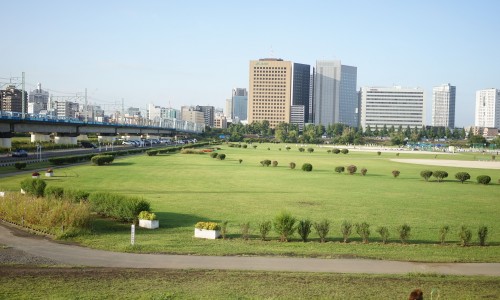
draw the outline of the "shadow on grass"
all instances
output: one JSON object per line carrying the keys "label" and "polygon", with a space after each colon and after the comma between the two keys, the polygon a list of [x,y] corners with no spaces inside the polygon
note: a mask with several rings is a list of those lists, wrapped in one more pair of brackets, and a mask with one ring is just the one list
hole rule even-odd
{"label": "shadow on grass", "polygon": [[136,163],[130,162],[124,162],[121,161],[117,162],[112,162],[114,163],[107,165],[111,167],[116,166],[124,166],[133,165]]}

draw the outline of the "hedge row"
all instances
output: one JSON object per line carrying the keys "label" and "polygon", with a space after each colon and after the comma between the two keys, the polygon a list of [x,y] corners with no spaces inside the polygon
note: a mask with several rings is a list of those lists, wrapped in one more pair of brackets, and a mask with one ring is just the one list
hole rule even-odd
{"label": "hedge row", "polygon": [[90,194],[88,200],[90,204],[91,210],[103,216],[110,217],[123,221],[127,221],[131,222],[136,220],[141,211],[150,211],[150,203],[138,197],[128,197],[123,195],[113,194],[105,192],[97,192]]}
{"label": "hedge row", "polygon": [[96,155],[91,158],[91,162],[95,165],[99,165],[100,166],[105,164],[109,164],[113,162],[114,160],[114,156],[105,154],[106,155]]}

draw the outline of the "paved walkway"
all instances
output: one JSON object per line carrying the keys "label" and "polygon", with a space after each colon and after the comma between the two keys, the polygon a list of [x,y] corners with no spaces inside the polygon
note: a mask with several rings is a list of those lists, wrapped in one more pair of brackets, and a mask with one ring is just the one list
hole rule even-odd
{"label": "paved walkway", "polygon": [[140,254],[113,252],[91,249],[73,245],[67,245],[54,242],[47,239],[28,235],[22,236],[16,236],[10,228],[0,224],[0,243],[26,252],[30,254],[52,259],[62,264],[101,267],[136,268],[206,269],[276,271],[303,272],[365,273],[370,274],[389,274],[428,273],[463,275],[479,275],[500,276],[500,263],[422,263],[359,259],[328,259],[306,258],[268,257],[212,256],[169,255],[155,254]]}

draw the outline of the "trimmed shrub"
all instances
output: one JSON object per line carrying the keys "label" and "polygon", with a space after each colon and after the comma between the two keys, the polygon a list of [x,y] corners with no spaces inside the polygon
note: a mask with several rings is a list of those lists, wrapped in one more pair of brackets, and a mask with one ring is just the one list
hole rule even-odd
{"label": "trimmed shrub", "polygon": [[260,162],[262,166],[267,166],[267,167],[272,164],[271,160],[266,160],[268,159],[264,160]]}
{"label": "trimmed shrub", "polygon": [[249,146],[247,144],[243,144],[242,147],[243,148],[245,149]]}
{"label": "trimmed shrub", "polygon": [[133,221],[137,220],[137,217],[141,211],[150,211],[150,203],[138,197],[129,197],[122,195],[103,192],[90,193],[88,200],[91,206],[92,211],[104,216],[114,218],[123,221],[133,222]]}
{"label": "trimmed shrub", "polygon": [[296,165],[294,162],[290,162],[289,165],[290,169],[293,169],[291,170],[295,169]]}
{"label": "trimmed shrub", "polygon": [[376,232],[380,234],[382,241],[385,245],[387,243],[389,236],[389,232],[388,228],[384,226],[381,226],[377,228]]}
{"label": "trimmed shrub", "polygon": [[252,146],[255,150],[257,147],[257,145],[252,145]]}
{"label": "trimmed shrub", "polygon": [[250,222],[246,222],[246,223],[241,224],[240,228],[241,230],[241,238],[244,240],[248,240],[250,235]]}
{"label": "trimmed shrub", "polygon": [[346,220],[344,220],[341,225],[341,231],[343,238],[343,242],[346,243],[347,243],[350,236],[352,232],[352,223]]}
{"label": "trimmed shrub", "polygon": [[363,243],[368,243],[369,238],[370,234],[370,228],[369,230],[370,225],[368,223],[364,222],[363,223],[359,223],[355,224],[355,228],[357,233],[362,239]]}
{"label": "trimmed shrub", "polygon": [[308,237],[311,231],[312,224],[310,220],[306,219],[307,220],[300,220],[298,223],[297,227],[297,231],[303,242],[307,242]]}
{"label": "trimmed shrub", "polygon": [[277,232],[280,237],[280,242],[285,242],[289,241],[295,230],[295,226],[296,220],[290,213],[286,212],[281,213],[275,217],[273,223],[275,231]]}
{"label": "trimmed shrub", "polygon": [[342,149],[340,152],[343,154],[348,154],[349,152],[349,150],[347,149]]}
{"label": "trimmed shrub", "polygon": [[448,173],[446,171],[438,170],[439,171],[434,171],[432,176],[436,178],[438,182],[444,181],[443,180],[443,179],[448,177]]}
{"label": "trimmed shrub", "polygon": [[442,246],[445,242],[447,233],[449,232],[449,227],[448,225],[444,225],[440,227],[439,234],[439,240]]}
{"label": "trimmed shrub", "polygon": [[287,145],[285,149],[288,151],[292,148],[288,146]]}
{"label": "trimmed shrub", "polygon": [[348,172],[351,175],[355,174],[357,170],[357,167],[354,165],[350,165],[346,168]]}
{"label": "trimmed shrub", "polygon": [[85,202],[88,201],[88,198],[90,194],[89,192],[81,191],[82,190],[65,189],[64,192],[64,199],[68,200],[69,201],[77,203],[81,202]]}
{"label": "trimmed shrub", "polygon": [[258,224],[259,228],[259,232],[261,237],[261,240],[265,240],[268,234],[272,228],[272,222],[270,221],[263,221]]}
{"label": "trimmed shrub", "polygon": [[323,243],[326,241],[326,237],[329,232],[330,228],[330,223],[328,220],[324,219],[323,221],[317,222],[314,223],[314,227],[317,233],[320,238],[320,242]]}
{"label": "trimmed shrub", "polygon": [[335,172],[340,173],[344,172],[345,171],[345,167],[343,166],[339,166],[335,167]]}
{"label": "trimmed shrub", "polygon": [[14,165],[15,168],[19,170],[26,168],[27,165],[26,162],[16,162]]}
{"label": "trimmed shrub", "polygon": [[459,172],[455,174],[455,178],[461,182],[463,184],[465,181],[470,179],[470,174],[466,172]]}
{"label": "trimmed shrub", "polygon": [[41,179],[36,179],[28,178],[20,182],[21,188],[22,189],[28,194],[37,197],[43,197],[46,186],[46,182],[45,181]]}
{"label": "trimmed shrub", "polygon": [[276,161],[272,161],[272,165],[273,167],[277,167],[278,166],[278,162]]}
{"label": "trimmed shrub", "polygon": [[47,187],[46,188],[44,194],[47,198],[52,199],[63,199],[64,195],[64,188],[55,186],[49,186]]}
{"label": "trimmed shrub", "polygon": [[[203,149],[200,150],[188,148],[184,149],[184,148],[179,152],[182,154],[203,154],[208,153]],[[149,150],[145,152],[147,153],[149,151],[159,151],[157,150]],[[209,152],[212,153],[214,152]]]}
{"label": "trimmed shrub", "polygon": [[307,148],[307,152],[312,153],[314,152],[314,148]]}
{"label": "trimmed shrub", "polygon": [[210,152],[210,157],[213,158],[217,158],[219,154],[216,152],[212,152],[211,154]]}
{"label": "trimmed shrub", "polygon": [[381,155],[381,151],[377,151],[377,155],[380,156]]}
{"label": "trimmed shrub", "polygon": [[328,148],[327,153],[331,153],[332,151],[333,150],[329,149]]}
{"label": "trimmed shrub", "polygon": [[396,156],[399,157],[400,153],[396,153]]}
{"label": "trimmed shrub", "polygon": [[302,147],[298,148],[299,152],[303,152],[306,150]]}
{"label": "trimmed shrub", "polygon": [[308,172],[312,171],[313,167],[312,164],[308,163],[304,163],[302,166],[302,170]]}
{"label": "trimmed shrub", "polygon": [[[195,224],[195,228],[199,229],[212,230],[220,230],[221,228],[219,224],[215,222],[198,222]],[[142,211],[139,215],[140,220],[141,219],[140,215],[141,217]]]}
{"label": "trimmed shrub", "polygon": [[393,177],[396,178],[400,175],[400,171],[398,170],[393,170],[392,173]]}
{"label": "trimmed shrub", "polygon": [[243,160],[241,159],[238,160],[240,164],[241,164]]}
{"label": "trimmed shrub", "polygon": [[459,232],[459,238],[461,242],[461,246],[463,246],[464,247],[469,245],[472,237],[472,233],[470,229],[469,229],[464,225],[462,225]]}
{"label": "trimmed shrub", "polygon": [[[138,219],[141,220],[157,220],[157,218],[156,214],[148,211],[141,211],[138,216]],[[203,222],[197,222],[199,223],[195,225],[196,226],[194,227],[198,228],[200,227],[196,227],[197,226],[201,226],[198,224]]]}
{"label": "trimmed shrub", "polygon": [[491,179],[491,177],[487,175],[478,175],[476,179],[479,184],[483,184],[486,185],[490,183]]}
{"label": "trimmed shrub", "polygon": [[109,164],[113,162],[114,160],[114,156],[105,154],[106,155],[98,155],[94,156],[91,158],[91,162],[95,165],[101,166],[105,164]]}
{"label": "trimmed shrub", "polygon": [[486,245],[486,241],[488,233],[488,227],[483,225],[479,227],[478,232],[478,238],[480,246],[484,246]]}
{"label": "trimmed shrub", "polygon": [[224,160],[226,157],[227,156],[223,153],[219,154],[217,158],[220,160]]}
{"label": "trimmed shrub", "polygon": [[147,156],[155,156],[160,152],[157,150],[147,150],[146,153]]}
{"label": "trimmed shrub", "polygon": [[367,171],[367,169],[366,168],[362,168],[361,171],[361,175],[364,176],[366,175]]}
{"label": "trimmed shrub", "polygon": [[424,170],[420,172],[420,176],[426,181],[428,181],[428,180],[433,174],[433,172],[429,170]]}
{"label": "trimmed shrub", "polygon": [[268,146],[267,150],[271,150]]}
{"label": "trimmed shrub", "polygon": [[410,237],[411,228],[408,224],[404,224],[398,227],[398,231],[400,239],[403,244],[406,244],[409,237]]}
{"label": "trimmed shrub", "polygon": [[339,154],[341,152],[340,149],[336,148],[333,148],[332,151],[332,153],[337,154]]}

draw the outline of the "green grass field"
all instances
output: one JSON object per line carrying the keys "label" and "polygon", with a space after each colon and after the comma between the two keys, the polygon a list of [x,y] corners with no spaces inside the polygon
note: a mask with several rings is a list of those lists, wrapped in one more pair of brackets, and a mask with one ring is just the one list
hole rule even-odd
{"label": "green grass field", "polygon": [[[228,155],[223,162],[207,155],[172,154],[153,157],[137,156],[120,159],[108,166],[83,165],[55,170],[55,177],[47,179],[48,184],[94,191],[105,191],[140,196],[150,201],[153,209],[160,219],[160,229],[152,231],[138,229],[135,247],[129,245],[130,225],[102,219],[95,220],[93,233],[73,238],[78,242],[91,247],[119,251],[204,254],[211,255],[281,255],[335,257],[363,257],[414,261],[465,262],[500,262],[500,185],[496,183],[500,177],[500,170],[425,166],[391,162],[390,158],[396,158],[395,153],[383,152],[380,156],[372,152],[351,152],[347,154],[328,154],[325,148],[315,147],[314,153],[300,153],[294,144],[288,152],[283,144],[258,144],[257,149],[231,148],[224,144],[219,152]],[[299,219],[309,218],[313,221],[330,220],[331,228],[327,243],[321,244],[314,230],[310,235],[311,242],[301,243],[297,234],[291,243],[277,242],[277,234],[273,232],[268,241],[259,241],[257,225],[260,221],[272,219],[284,209]],[[192,239],[194,224],[199,221],[218,221],[229,220],[229,239],[213,241]],[[344,220],[371,224],[370,244],[362,244],[358,235],[353,232],[350,244],[341,243],[340,224]],[[488,247],[458,247],[458,229],[463,223],[473,231],[472,243],[477,244],[477,228],[483,224],[489,228]],[[451,175],[443,182],[425,182],[418,174],[425,169],[446,171]],[[407,222],[412,228],[409,245],[401,245],[395,228]],[[18,190],[20,181],[28,175],[1,178],[0,189]],[[439,159],[474,160],[478,154],[437,154]],[[379,226],[387,226],[390,231],[390,242],[386,245],[380,243],[380,238],[374,230]],[[451,228],[445,246],[437,245],[439,227],[446,224]],[[359,168],[356,175],[338,174],[333,171],[336,166],[345,166],[355,164]],[[240,224],[251,222],[252,239],[246,242],[240,238]],[[463,184],[454,180],[454,174],[460,171],[470,172],[472,180]],[[427,155],[401,151],[399,158],[434,158],[435,154]],[[483,174],[492,176],[492,184],[486,186],[475,183],[475,177]],[[266,159],[279,161],[278,167],[262,167],[259,162]],[[313,172],[304,172],[299,168],[306,161],[314,166]],[[358,171],[363,167],[368,169],[367,176],[361,176]],[[402,173],[398,178],[393,178],[391,172],[396,169]],[[292,171],[287,165],[294,161],[298,167]]]}
{"label": "green grass field", "polygon": [[86,268],[50,268],[14,267],[5,266],[0,269],[0,297],[7,299],[373,299],[406,299],[414,288],[423,289],[425,299],[498,299],[500,284],[499,278],[487,277],[469,277],[411,274],[400,276],[309,273],[290,273],[199,270],[142,270]]}

